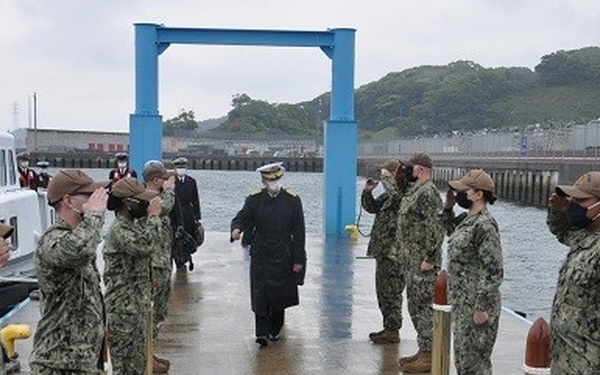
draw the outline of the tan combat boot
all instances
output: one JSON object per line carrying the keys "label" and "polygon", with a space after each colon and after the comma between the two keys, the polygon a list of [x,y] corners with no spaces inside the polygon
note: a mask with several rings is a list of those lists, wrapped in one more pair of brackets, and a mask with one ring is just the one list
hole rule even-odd
{"label": "tan combat boot", "polygon": [[157,361],[156,356],[153,360],[153,373],[156,374],[167,374],[169,369],[166,364],[165,364],[161,362]]}
{"label": "tan combat boot", "polygon": [[385,330],[385,329],[383,330],[369,333],[369,339],[371,339],[371,340],[375,337],[381,335]]}
{"label": "tan combat boot", "polygon": [[386,329],[379,335],[378,335],[371,337],[371,340],[376,344],[380,344],[399,343],[400,341],[399,330],[397,329]]}
{"label": "tan combat boot", "polygon": [[421,352],[420,353],[420,349],[418,352],[410,356],[408,356],[400,357],[398,361],[398,365],[401,367],[406,364],[413,361],[419,357]]}
{"label": "tan combat boot", "polygon": [[427,352],[419,351],[418,356],[414,360],[404,364],[400,366],[401,371],[406,374],[427,373],[431,372],[431,352]]}
{"label": "tan combat boot", "polygon": [[153,359],[156,363],[157,362],[164,364],[167,368],[168,370],[170,367],[170,361],[167,359],[159,357],[155,355],[153,355]]}

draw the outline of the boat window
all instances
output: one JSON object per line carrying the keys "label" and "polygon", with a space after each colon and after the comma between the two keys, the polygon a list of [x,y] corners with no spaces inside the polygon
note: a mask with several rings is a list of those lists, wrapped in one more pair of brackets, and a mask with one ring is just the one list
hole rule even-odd
{"label": "boat window", "polygon": [[19,240],[18,235],[18,221],[16,216],[14,216],[10,218],[9,223],[14,229],[14,230],[10,238],[11,242],[16,250],[17,249],[18,249]]}
{"label": "boat window", "polygon": [[4,187],[7,183],[7,179],[6,158],[6,150],[2,149],[0,153],[0,185]]}
{"label": "boat window", "polygon": [[7,168],[8,170],[8,180],[9,184],[13,185],[17,183],[16,178],[15,168],[14,161],[14,157],[13,150],[8,150]]}

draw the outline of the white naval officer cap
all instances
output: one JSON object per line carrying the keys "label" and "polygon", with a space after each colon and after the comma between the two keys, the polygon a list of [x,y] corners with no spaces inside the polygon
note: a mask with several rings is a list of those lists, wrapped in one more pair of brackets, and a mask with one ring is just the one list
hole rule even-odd
{"label": "white naval officer cap", "polygon": [[264,180],[273,181],[280,179],[284,175],[285,169],[283,166],[283,162],[277,162],[262,166],[256,169],[256,171],[261,173],[261,176]]}

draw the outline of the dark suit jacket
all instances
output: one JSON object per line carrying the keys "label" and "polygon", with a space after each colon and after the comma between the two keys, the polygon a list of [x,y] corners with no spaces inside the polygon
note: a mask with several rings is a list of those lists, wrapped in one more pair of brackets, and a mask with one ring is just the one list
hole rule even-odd
{"label": "dark suit jacket", "polygon": [[195,230],[195,221],[201,220],[201,211],[196,181],[192,177],[185,175],[182,182],[179,176],[176,177],[175,192],[181,211],[183,218],[185,231],[190,234],[193,234]]}

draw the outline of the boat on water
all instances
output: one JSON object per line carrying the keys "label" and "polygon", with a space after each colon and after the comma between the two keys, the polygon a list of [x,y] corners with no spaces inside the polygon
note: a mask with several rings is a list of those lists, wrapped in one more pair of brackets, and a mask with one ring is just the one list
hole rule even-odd
{"label": "boat on water", "polygon": [[21,188],[18,179],[18,173],[14,143],[14,137],[8,133],[0,133],[0,221],[10,225],[14,227],[14,231],[9,239],[15,247],[7,264],[0,271],[0,317],[4,315],[27,297],[31,291],[38,287],[33,264],[33,256],[37,241],[47,228],[54,223],[55,219],[54,209],[47,205],[46,192],[42,190],[36,191],[25,188]]}

